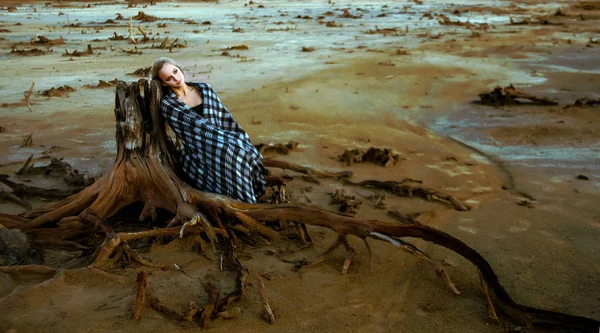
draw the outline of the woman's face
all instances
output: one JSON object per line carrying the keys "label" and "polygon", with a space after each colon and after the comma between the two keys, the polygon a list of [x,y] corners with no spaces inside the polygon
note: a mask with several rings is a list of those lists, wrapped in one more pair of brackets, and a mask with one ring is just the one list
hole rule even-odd
{"label": "woman's face", "polygon": [[159,77],[163,84],[171,88],[178,88],[182,87],[185,83],[185,79],[184,75],[181,70],[177,67],[171,64],[165,64],[159,73]]}

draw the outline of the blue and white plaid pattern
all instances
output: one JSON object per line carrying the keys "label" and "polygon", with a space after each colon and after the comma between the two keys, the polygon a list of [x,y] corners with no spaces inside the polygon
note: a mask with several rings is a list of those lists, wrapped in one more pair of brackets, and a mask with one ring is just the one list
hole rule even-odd
{"label": "blue and white plaid pattern", "polygon": [[166,122],[176,134],[182,142],[182,147],[179,158],[180,166],[188,181],[199,190],[225,195],[231,198],[248,203],[253,203],[266,191],[266,171],[262,162],[262,156],[252,144],[249,137],[222,103],[217,95],[207,83],[191,83],[201,92],[203,103],[203,109],[200,115],[177,98],[174,93],[167,94],[161,98],[161,112]]}

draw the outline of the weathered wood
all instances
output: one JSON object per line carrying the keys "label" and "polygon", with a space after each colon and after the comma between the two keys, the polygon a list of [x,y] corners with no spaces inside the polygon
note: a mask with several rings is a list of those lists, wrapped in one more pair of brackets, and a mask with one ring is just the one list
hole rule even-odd
{"label": "weathered wood", "polygon": [[147,272],[142,271],[138,273],[137,280],[136,298],[134,304],[132,319],[139,321],[141,318],[145,309],[146,296],[147,278]]}
{"label": "weathered wood", "polygon": [[553,101],[545,98],[542,98],[529,94],[518,91],[512,84],[504,88],[498,87],[494,88],[491,92],[479,94],[480,99],[477,103],[485,105],[498,106],[510,105],[517,104],[521,103],[517,99],[525,99],[530,101],[534,104],[541,105],[558,105],[557,101]]}
{"label": "weathered wood", "polygon": [[33,92],[33,90],[35,86],[35,82],[32,82],[30,89],[24,92],[24,96],[30,113],[31,112],[33,111],[31,107],[30,100],[30,98]]}
{"label": "weathered wood", "polygon": [[283,169],[314,176],[334,178],[347,178],[352,176],[352,172],[350,171],[334,172],[322,171],[309,168],[288,162],[278,160],[270,158],[264,158],[263,162],[266,167],[270,167]]}
{"label": "weathered wood", "polygon": [[[360,219],[323,210],[312,206],[247,204],[218,195],[198,191],[185,183],[176,174],[177,153],[167,133],[159,111],[161,89],[159,83],[142,80],[131,85],[121,82],[117,85],[115,104],[117,155],[111,171],[83,191],[49,207],[33,210],[16,217],[0,214],[0,225],[22,228],[33,238],[39,237],[44,241],[67,241],[69,236],[85,233],[98,233],[97,226],[106,236],[105,242],[97,249],[92,267],[103,269],[112,268],[123,252],[132,253],[127,243],[138,239],[162,236],[183,237],[190,234],[205,235],[215,247],[216,239],[227,254],[228,266],[237,272],[236,290],[218,301],[214,288],[210,288],[212,310],[206,312],[204,325],[224,312],[244,295],[248,271],[234,255],[234,229],[241,226],[270,239],[280,238],[267,225],[292,222],[302,227],[297,229],[307,242],[311,241],[304,224],[331,229],[338,234],[338,240],[327,252],[333,251],[342,244],[348,253],[342,271],[346,273],[356,253],[346,240],[349,234],[364,240],[368,238],[394,243],[405,237],[419,238],[450,249],[473,263],[480,273],[485,296],[490,306],[490,311],[501,320],[507,320],[532,328],[538,325],[549,326],[581,332],[596,332],[600,323],[596,320],[520,305],[509,296],[490,265],[479,253],[461,241],[439,230],[416,223],[402,224]],[[174,214],[173,224],[184,224],[183,228],[168,228],[129,233],[125,232],[114,233],[106,221],[125,207],[134,203],[144,203],[143,216],[150,216],[159,208]],[[459,211],[467,208],[452,197],[429,189],[409,187],[400,183],[383,183],[396,193],[419,194],[450,203]],[[338,173],[319,171],[265,158],[265,165],[318,176],[342,178],[350,175],[345,172]],[[174,320],[189,320],[200,311],[192,305],[184,314],[169,309],[150,293],[147,297],[149,305]],[[379,185],[369,181],[358,185],[374,186]],[[448,279],[441,270],[442,278]],[[53,270],[42,270],[44,274]]]}
{"label": "weathered wood", "polygon": [[417,196],[429,200],[429,201],[434,200],[448,204],[452,206],[459,211],[468,211],[468,208],[451,194],[441,192],[432,188],[428,188],[419,186],[415,186],[394,181],[384,181],[368,180],[360,182],[353,182],[344,178],[343,182],[350,185],[369,187],[379,188],[387,190],[397,195],[410,197]]}
{"label": "weathered wood", "polygon": [[421,224],[401,224],[370,220],[363,220],[326,211],[314,207],[291,205],[280,205],[276,207],[258,207],[244,213],[257,220],[266,222],[287,221],[302,221],[307,224],[324,227],[335,231],[340,235],[353,235],[360,238],[374,238],[373,232],[395,238],[408,237],[419,238],[440,245],[457,253],[475,265],[481,274],[483,280],[489,289],[489,295],[485,295],[496,308],[496,313],[506,320],[511,320],[531,328],[540,325],[573,330],[577,332],[596,332],[600,324],[597,320],[551,311],[544,310],[519,304],[512,299],[500,283],[498,278],[491,266],[480,254],[463,242],[444,232]]}

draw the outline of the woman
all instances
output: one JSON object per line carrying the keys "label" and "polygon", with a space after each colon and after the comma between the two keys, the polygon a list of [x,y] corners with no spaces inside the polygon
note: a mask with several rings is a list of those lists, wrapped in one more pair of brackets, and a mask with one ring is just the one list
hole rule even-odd
{"label": "woman", "polygon": [[253,204],[266,190],[266,170],[263,165],[261,155],[253,146],[247,134],[235,120],[208,83],[186,82],[183,70],[175,61],[169,58],[159,58],[154,63],[151,70],[151,79],[160,81],[164,89],[160,107],[161,113],[167,123],[182,142],[179,160],[182,170],[190,184],[203,191],[225,195],[234,199]]}

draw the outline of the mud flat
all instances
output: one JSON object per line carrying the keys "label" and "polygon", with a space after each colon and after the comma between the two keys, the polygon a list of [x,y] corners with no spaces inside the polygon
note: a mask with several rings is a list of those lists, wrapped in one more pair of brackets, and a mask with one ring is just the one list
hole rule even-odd
{"label": "mud flat", "polygon": [[[339,211],[330,194],[342,189],[363,202],[356,217],[392,221],[387,210],[398,210],[464,241],[489,260],[509,294],[523,304],[600,320],[600,242],[600,145],[600,107],[576,104],[577,99],[600,99],[600,9],[586,1],[494,1],[352,1],[348,2],[296,1],[147,2],[63,2],[13,1],[0,11],[0,65],[5,78],[0,84],[0,172],[13,181],[46,188],[68,188],[60,179],[14,175],[31,155],[34,165],[48,164],[51,158],[61,158],[88,178],[108,172],[115,158],[114,79],[132,82],[148,75],[129,75],[150,65],[156,57],[170,56],[184,64],[189,80],[209,82],[255,143],[298,141],[300,145],[287,155],[266,155],[317,169],[354,172],[353,181],[419,179],[421,185],[449,193],[471,208],[465,213],[435,201],[404,197],[324,179],[318,185],[290,171],[275,173],[295,177],[287,186],[291,201]],[[359,239],[351,239],[357,259],[346,276],[339,273],[346,254],[338,249],[320,265],[298,274],[289,261],[312,261],[336,239],[332,231],[312,227],[313,246],[282,259],[272,254],[299,247],[298,239],[266,248],[246,248],[244,261],[262,274],[277,323],[268,326],[260,317],[261,301],[253,289],[239,305],[243,312],[234,320],[212,322],[209,331],[286,332],[308,331],[501,332],[502,327],[489,318],[476,270],[466,261],[448,250],[420,241],[413,243],[436,259],[452,264],[446,268],[462,294],[456,297],[424,262],[385,243],[371,243],[375,259],[369,271],[368,256]],[[116,281],[96,272],[67,270],[44,283],[0,276],[4,280],[0,294],[0,329],[21,332],[95,331],[200,330],[197,326],[170,321],[151,309],[140,322],[130,321],[137,272],[147,268],[133,265],[112,271],[123,279]],[[173,308],[185,308],[190,297],[206,298],[199,282],[219,281],[219,289],[233,289],[232,274],[218,269],[218,254],[192,252],[176,246],[154,246],[139,250],[152,260],[177,263],[187,272],[152,270],[148,278],[158,296]],[[490,106],[477,104],[479,94],[512,84],[520,91],[554,101],[559,105],[536,105],[522,99],[520,104]],[[84,266],[93,254],[87,250],[34,245],[43,263],[54,267],[75,268]],[[337,159],[346,149],[390,148],[399,156],[396,163],[386,167],[365,163],[345,165]],[[0,213],[20,213],[26,209],[10,200],[2,200]],[[24,197],[35,208],[56,198]],[[28,103],[23,97],[35,81]]]}

